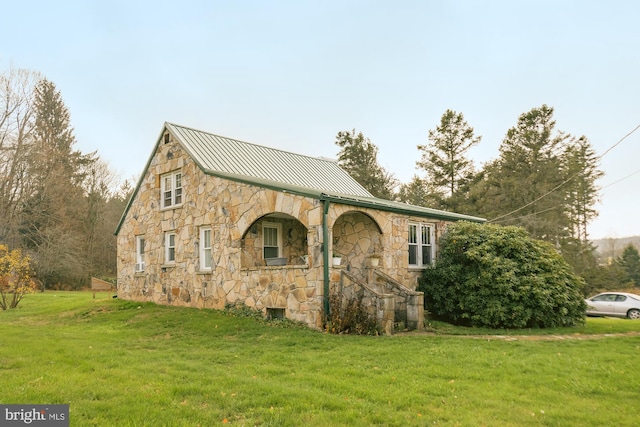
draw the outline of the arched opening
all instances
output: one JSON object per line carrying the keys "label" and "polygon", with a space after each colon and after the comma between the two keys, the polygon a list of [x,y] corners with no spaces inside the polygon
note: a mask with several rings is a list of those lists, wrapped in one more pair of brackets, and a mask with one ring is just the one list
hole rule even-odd
{"label": "arched opening", "polygon": [[337,218],[332,228],[333,246],[333,253],[343,257],[342,265],[348,266],[352,270],[358,271],[368,264],[368,259],[374,256],[382,257],[384,252],[383,237],[381,230],[378,224],[375,220],[365,213],[357,211],[349,211]]}
{"label": "arched opening", "polygon": [[308,258],[307,229],[298,219],[286,214],[274,212],[263,216],[254,221],[247,229],[243,235],[241,241],[242,252],[241,261],[241,268],[264,266],[308,265]]}

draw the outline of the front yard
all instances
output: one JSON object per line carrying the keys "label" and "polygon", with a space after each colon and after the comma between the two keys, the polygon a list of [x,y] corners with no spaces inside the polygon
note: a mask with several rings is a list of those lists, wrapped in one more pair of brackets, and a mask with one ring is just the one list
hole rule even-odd
{"label": "front yard", "polygon": [[234,317],[225,312],[135,303],[81,292],[50,292],[26,296],[18,309],[0,313],[0,403],[68,403],[72,426],[186,426],[241,425],[283,426],[370,425],[400,426],[423,425],[497,426],[556,425],[570,426],[633,425],[636,421],[640,373],[637,368],[640,322],[614,319],[588,319],[586,327],[558,330],[526,331],[527,336],[539,334],[540,339],[524,339],[521,331],[496,331],[455,328],[432,322],[427,332],[400,334],[389,337],[336,336],[293,326],[289,323],[266,324],[251,318]]}

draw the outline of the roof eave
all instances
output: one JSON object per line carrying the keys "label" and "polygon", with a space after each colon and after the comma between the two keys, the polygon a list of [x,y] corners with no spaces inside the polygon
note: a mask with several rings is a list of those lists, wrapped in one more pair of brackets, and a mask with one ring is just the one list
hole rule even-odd
{"label": "roof eave", "polygon": [[209,170],[203,170],[208,175],[213,176],[277,191],[300,195],[320,200],[326,200],[334,203],[338,203],[352,206],[368,208],[419,217],[426,218],[450,221],[455,221],[464,220],[473,222],[484,223],[487,219],[462,214],[454,213],[396,202],[390,201],[385,199],[369,198],[364,198],[355,196],[324,192],[319,190],[250,177]]}
{"label": "roof eave", "polygon": [[174,136],[171,130],[168,126],[168,122],[165,122],[163,126],[157,141],[151,153],[135,186],[134,191],[128,201],[124,211],[119,221],[114,234],[118,235],[119,232],[130,209],[131,205],[137,194],[148,169],[153,159],[166,131],[168,131]]}
{"label": "roof eave", "polygon": [[339,195],[323,193],[322,200],[354,206],[368,208],[390,212],[411,216],[448,221],[458,221],[462,220],[480,223],[485,223],[487,219],[473,216],[443,211],[434,209],[381,199],[372,198],[368,199],[361,198],[345,195]]}

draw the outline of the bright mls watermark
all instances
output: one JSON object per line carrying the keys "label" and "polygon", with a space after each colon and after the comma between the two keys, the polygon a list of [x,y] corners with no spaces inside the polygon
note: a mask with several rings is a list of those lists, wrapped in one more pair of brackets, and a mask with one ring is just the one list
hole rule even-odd
{"label": "bright mls watermark", "polygon": [[42,405],[24,404],[0,404],[0,426],[6,427],[21,426],[54,427],[69,427],[69,404],[63,404]]}

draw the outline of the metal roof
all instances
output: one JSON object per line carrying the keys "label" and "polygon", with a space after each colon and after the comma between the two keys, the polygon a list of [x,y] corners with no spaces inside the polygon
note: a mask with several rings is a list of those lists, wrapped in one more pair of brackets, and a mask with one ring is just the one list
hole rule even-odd
{"label": "metal roof", "polygon": [[393,212],[412,216],[449,221],[465,220],[475,222],[486,222],[482,218],[423,207],[383,199],[375,198],[334,161],[306,156],[219,136],[170,123],[166,123],[142,173],[117,227],[115,234],[119,231],[138,191],[145,174],[167,129],[205,173],[216,176],[261,187],[305,196],[329,202]]}
{"label": "metal roof", "polygon": [[251,179],[264,180],[312,189],[364,197],[372,197],[372,195],[334,161],[297,154],[228,138],[166,122],[166,128],[200,166],[205,173],[214,174],[234,175]]}

